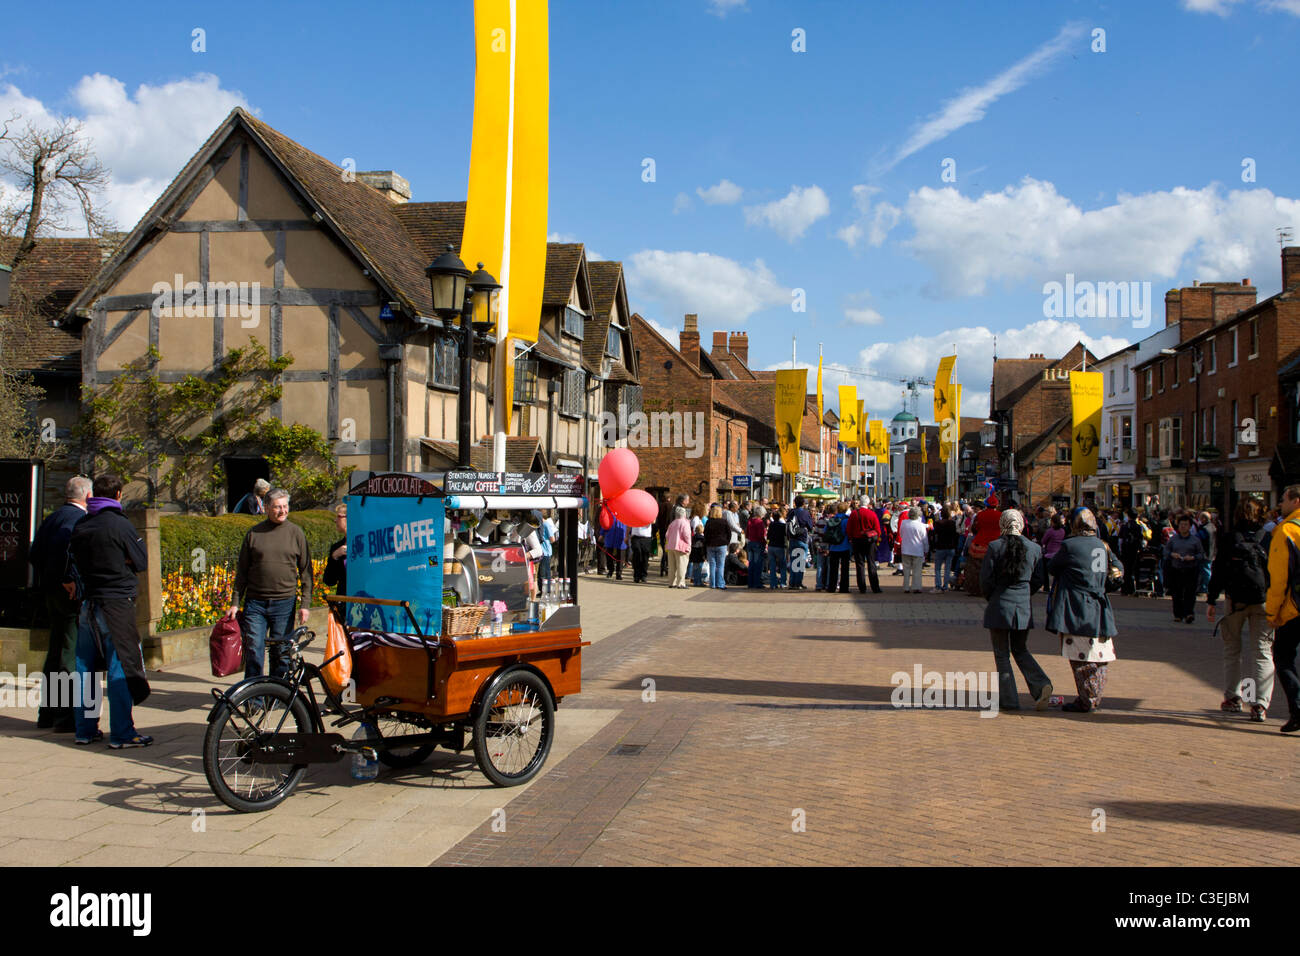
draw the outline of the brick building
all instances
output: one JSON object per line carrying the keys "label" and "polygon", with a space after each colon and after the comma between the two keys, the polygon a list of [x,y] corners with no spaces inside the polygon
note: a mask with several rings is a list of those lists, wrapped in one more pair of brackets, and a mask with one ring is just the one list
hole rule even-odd
{"label": "brick building", "polygon": [[[1256,288],[1250,283],[1200,283],[1166,293],[1166,327],[1179,324],[1179,341],[1136,368],[1138,469],[1153,486],[1162,507],[1233,508],[1238,494],[1253,493],[1272,503],[1278,499],[1270,469],[1282,438],[1286,414],[1280,415],[1279,373],[1300,355],[1300,248],[1290,247],[1282,252],[1282,292],[1256,303]],[[1253,422],[1255,443],[1250,444],[1249,423]]]}
{"label": "brick building", "polygon": [[1000,462],[1004,477],[1014,468],[1015,499],[1028,507],[1057,503],[1063,504],[1073,499],[1071,476],[1071,430],[1072,416],[1068,372],[1094,366],[1097,360],[1080,341],[1060,359],[1048,360],[1041,352],[1022,359],[995,359],[990,404],[995,416],[1000,413],[1009,418],[1012,460]]}

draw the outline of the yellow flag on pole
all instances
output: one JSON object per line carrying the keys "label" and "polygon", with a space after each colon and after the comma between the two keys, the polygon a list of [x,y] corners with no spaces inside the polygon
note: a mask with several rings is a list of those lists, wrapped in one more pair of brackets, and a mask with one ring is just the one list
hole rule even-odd
{"label": "yellow flag on pole", "polygon": [[869,426],[871,454],[878,459],[887,458],[889,452],[887,434],[883,420],[870,420]]}
{"label": "yellow flag on pole", "polygon": [[867,423],[867,415],[864,400],[858,400],[857,404],[858,410],[858,437],[857,448],[860,454],[867,454],[869,446],[869,428],[863,423]]}
{"label": "yellow flag on pole", "polygon": [[824,403],[823,390],[822,367],[822,359],[819,354],[819,359],[816,383],[816,395],[818,422],[819,430],[824,422]]}
{"label": "yellow flag on pole", "polygon": [[511,175],[507,190],[510,199],[509,238],[510,283],[505,289],[509,304],[509,336],[528,342],[537,342],[546,266],[549,159],[549,37],[547,0],[511,0],[518,42],[515,49]]}
{"label": "yellow flag on pole", "polygon": [[775,418],[777,438],[783,473],[798,474],[799,468],[801,426],[806,402],[807,369],[791,369],[776,371],[775,404]]}
{"label": "yellow flag on pole", "polygon": [[956,355],[941,357],[936,378],[934,392],[934,417],[937,424],[953,417],[953,409],[951,389],[951,377]]}
{"label": "yellow flag on pole", "polygon": [[1087,372],[1071,371],[1069,377],[1072,408],[1072,475],[1087,476],[1096,475],[1103,399],[1103,374],[1099,372]]}
{"label": "yellow flag on pole", "polygon": [[857,420],[858,408],[855,386],[839,386],[839,441],[847,448],[857,447],[858,437],[858,424]]}

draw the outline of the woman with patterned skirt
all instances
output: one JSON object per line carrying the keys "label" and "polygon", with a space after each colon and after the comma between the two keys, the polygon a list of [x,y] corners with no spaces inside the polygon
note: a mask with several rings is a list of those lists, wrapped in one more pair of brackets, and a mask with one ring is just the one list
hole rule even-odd
{"label": "woman with patterned skirt", "polygon": [[1070,533],[1049,565],[1053,583],[1049,598],[1047,628],[1059,635],[1062,656],[1070,661],[1078,693],[1077,699],[1062,706],[1066,712],[1085,713],[1098,709],[1106,684],[1108,663],[1116,659],[1113,638],[1117,633],[1113,613],[1105,592],[1107,575],[1122,574],[1122,565],[1097,534],[1096,520],[1089,508],[1076,508],[1070,517]]}

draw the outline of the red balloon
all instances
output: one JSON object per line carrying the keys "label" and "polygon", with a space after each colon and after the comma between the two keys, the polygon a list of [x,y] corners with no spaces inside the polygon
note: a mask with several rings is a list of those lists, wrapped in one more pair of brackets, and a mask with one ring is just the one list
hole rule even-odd
{"label": "red balloon", "polygon": [[606,505],[602,504],[599,513],[599,524],[602,530],[608,531],[613,523],[613,517]]}
{"label": "red balloon", "polygon": [[638,489],[629,489],[607,502],[610,511],[624,523],[630,527],[637,527],[653,524],[658,515],[659,506],[655,499],[646,491]]}
{"label": "red balloon", "polygon": [[609,451],[599,464],[598,475],[602,497],[612,500],[634,486],[639,474],[639,462],[634,452],[625,448],[617,448]]}

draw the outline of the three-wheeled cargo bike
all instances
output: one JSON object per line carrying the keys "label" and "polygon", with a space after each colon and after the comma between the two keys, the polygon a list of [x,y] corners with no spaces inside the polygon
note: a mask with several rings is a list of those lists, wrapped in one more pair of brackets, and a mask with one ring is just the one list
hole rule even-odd
{"label": "three-wheeled cargo bike", "polygon": [[[316,636],[303,626],[278,643],[282,674],[250,678],[224,690],[215,689],[203,749],[204,770],[212,790],[225,804],[239,811],[260,811],[276,806],[290,795],[313,763],[335,762],[359,754],[393,768],[417,767],[440,745],[458,753],[471,746],[480,771],[496,786],[523,785],[541,770],[554,740],[556,706],[566,697],[580,692],[582,635],[578,611],[578,526],[585,503],[579,476],[452,473],[361,475],[348,499],[348,594],[329,597],[333,645],[320,665],[305,661],[302,652]],[[541,537],[552,538],[548,563],[538,559]],[[350,659],[351,677],[342,683],[336,668]],[[360,728],[350,738],[325,725]],[[409,585],[419,596],[400,593]],[[553,513],[554,525],[540,526]]]}

